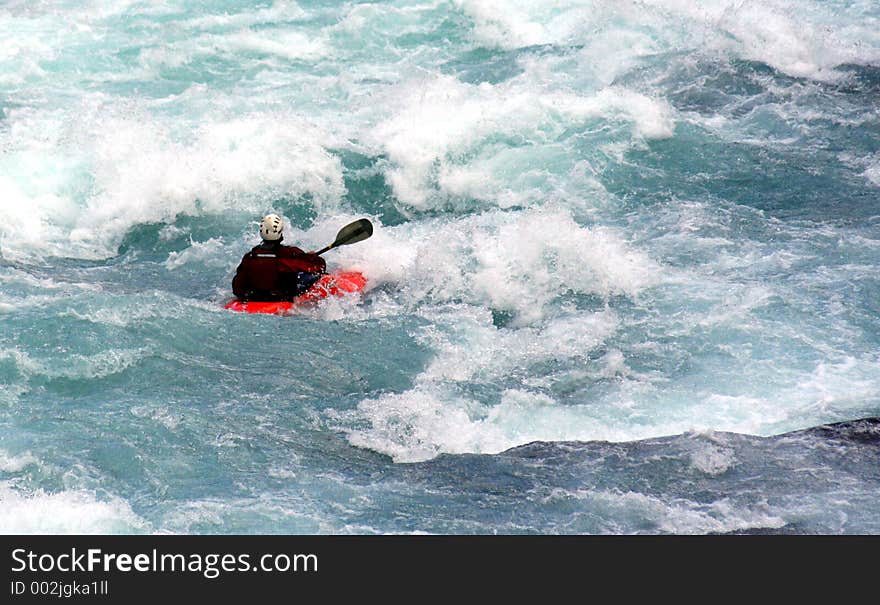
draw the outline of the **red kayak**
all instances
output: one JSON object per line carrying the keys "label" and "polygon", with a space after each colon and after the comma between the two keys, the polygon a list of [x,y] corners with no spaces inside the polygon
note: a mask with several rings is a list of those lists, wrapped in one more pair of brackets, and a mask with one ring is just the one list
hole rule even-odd
{"label": "red kayak", "polygon": [[342,271],[323,275],[308,291],[291,301],[279,301],[269,302],[232,300],[225,304],[224,308],[235,311],[251,313],[279,314],[283,315],[290,312],[294,309],[310,305],[330,296],[342,297],[348,294],[362,291],[366,284],[366,279],[362,273],[351,271]]}

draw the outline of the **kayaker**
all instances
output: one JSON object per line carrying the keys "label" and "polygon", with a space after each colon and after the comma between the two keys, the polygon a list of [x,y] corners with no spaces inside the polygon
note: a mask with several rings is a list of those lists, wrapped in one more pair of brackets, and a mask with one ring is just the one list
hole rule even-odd
{"label": "kayaker", "polygon": [[290,300],[303,293],[317,281],[326,270],[326,263],[323,258],[312,252],[305,252],[298,247],[282,245],[283,235],[283,220],[276,214],[268,214],[262,219],[259,231],[263,241],[244,255],[232,283],[233,292],[240,300],[267,301]]}

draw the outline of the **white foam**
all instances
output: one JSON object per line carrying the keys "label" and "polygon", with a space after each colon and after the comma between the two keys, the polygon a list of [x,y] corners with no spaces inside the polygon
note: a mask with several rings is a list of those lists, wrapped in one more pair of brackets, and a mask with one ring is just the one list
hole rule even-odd
{"label": "white foam", "polygon": [[172,251],[163,265],[170,270],[174,270],[179,268],[184,265],[195,262],[211,266],[225,266],[229,263],[224,254],[218,254],[219,249],[225,248],[225,244],[222,238],[211,238],[203,242],[191,241],[191,246],[181,251]]}
{"label": "white foam", "polygon": [[0,351],[0,360],[11,359],[21,377],[25,380],[37,375],[52,378],[91,379],[100,379],[122,372],[138,363],[153,352],[148,346],[138,349],[110,349],[92,355],[74,354],[65,355],[62,360],[51,358],[36,358],[15,349]]}
{"label": "white foam", "polygon": [[608,532],[619,533],[623,531],[627,533],[655,532],[677,534],[695,534],[722,533],[759,528],[777,529],[784,526],[787,522],[766,503],[745,506],[736,504],[728,499],[722,499],[707,503],[701,503],[682,498],[664,498],[633,492],[577,490],[573,491],[556,490],[552,495],[553,499],[560,500],[572,498],[589,503],[589,507],[595,507],[603,518],[613,519],[609,527],[602,528]]}
{"label": "white foam", "polygon": [[[495,386],[507,376],[528,375],[529,364],[566,359],[565,342],[557,358],[539,344],[533,346],[527,334],[513,334],[500,339],[520,348],[506,351],[497,341],[488,345],[475,336],[472,349],[465,343],[442,350],[410,390],[362,401],[354,412],[338,417],[352,444],[384,453],[400,463],[430,459],[442,453],[495,453],[533,441],[628,441],[707,430],[709,438],[695,442],[689,454],[691,464],[702,473],[720,475],[737,465],[735,452],[711,432],[716,430],[769,435],[826,422],[837,410],[860,409],[868,402],[880,400],[877,372],[868,360],[829,366],[823,363],[806,379],[792,385],[797,376],[783,376],[779,384],[761,385],[760,395],[735,395],[722,392],[750,387],[745,385],[710,384],[701,380],[699,389],[682,384],[656,384],[651,376],[633,376],[620,356],[610,352],[611,359],[597,362],[585,361],[582,373],[593,383],[604,374],[619,387],[606,395],[577,404],[563,403],[544,392],[521,388],[504,389],[498,402],[476,400],[455,388],[454,383],[469,385],[481,382]],[[590,337],[571,336],[575,356],[590,351]],[[527,382],[541,388],[566,376],[558,376]],[[465,333],[474,331],[466,322],[461,327]],[[567,326],[561,325],[555,327],[563,334]]]}
{"label": "white foam", "polygon": [[485,414],[480,405],[467,399],[457,398],[432,386],[428,386],[411,390],[401,394],[391,394],[361,402],[358,407],[359,413],[368,419],[371,425],[368,429],[357,429],[349,431],[348,438],[352,445],[368,448],[389,455],[397,462],[410,462],[430,459],[441,453],[496,452],[506,449],[511,441],[499,429],[483,419],[472,415]]}
{"label": "white foam", "polygon": [[146,70],[153,73],[160,67],[177,68],[195,61],[203,61],[215,56],[219,56],[228,59],[237,58],[243,53],[266,55],[277,59],[288,60],[315,61],[331,53],[331,49],[324,40],[299,30],[272,28],[274,29],[255,31],[246,29],[220,34],[206,34],[179,42],[143,49],[139,55],[139,61]]}
{"label": "white foam", "polygon": [[658,16],[668,15],[677,21],[683,18],[692,30],[686,44],[704,46],[705,50],[718,49],[746,59],[760,61],[788,75],[827,81],[839,79],[843,75],[834,68],[847,63],[870,64],[880,58],[880,36],[876,27],[878,20],[869,7],[855,4],[842,8],[819,2],[795,4],[785,0],[718,0],[696,3],[679,0],[645,0],[644,4],[655,8],[654,14]]}
{"label": "white foam", "polygon": [[119,327],[124,327],[135,324],[145,319],[153,317],[176,317],[178,307],[172,307],[175,311],[170,311],[168,305],[146,303],[139,301],[135,304],[125,305],[116,300],[115,304],[94,309],[71,308],[58,314],[63,317],[73,317],[79,320],[87,321],[95,324]]}
{"label": "white foam", "polygon": [[[580,360],[612,334],[617,326],[616,316],[611,312],[583,313],[555,319],[546,326],[521,328],[513,330],[495,328],[490,314],[458,311],[445,318],[438,318],[442,329],[432,326],[422,334],[420,340],[438,352],[421,376],[423,380],[483,381],[503,377],[514,372],[527,373],[530,366],[552,361],[557,362],[568,359]],[[444,325],[448,321],[453,325]]]}
{"label": "white foam", "polygon": [[297,3],[286,0],[275,0],[270,7],[246,10],[239,12],[206,15],[182,21],[183,26],[192,29],[219,28],[234,27],[238,28],[266,24],[274,24],[298,20],[308,15]]}
{"label": "white foam", "polygon": [[[880,58],[880,21],[868,4],[855,4],[842,8],[820,3],[798,3],[795,9],[790,1],[772,0],[708,0],[697,3],[680,0],[607,1],[587,0],[547,3],[527,1],[501,2],[497,0],[456,0],[455,5],[474,22],[472,36],[483,46],[511,49],[540,45],[584,44],[590,59],[585,65],[599,74],[616,66],[593,66],[593,59],[604,62],[611,48],[616,65],[632,65],[632,60],[644,54],[668,49],[727,52],[745,59],[760,61],[790,75],[832,81],[842,76],[835,68],[845,63],[870,64]],[[617,41],[640,30],[648,30],[653,39],[637,42],[619,53],[613,52]]]}
{"label": "white foam", "polygon": [[45,367],[43,371],[47,376],[77,379],[100,379],[121,373],[137,364],[153,352],[148,346],[140,349],[112,349],[92,355],[81,355],[77,354],[69,356],[65,365],[57,368]]}
{"label": "white foam", "polygon": [[0,472],[12,473],[16,473],[20,472],[29,466],[38,465],[39,461],[34,455],[29,452],[25,452],[18,455],[10,455],[0,449]]}
{"label": "white foam", "polygon": [[253,52],[275,55],[287,59],[309,61],[313,61],[330,54],[330,47],[323,41],[306,32],[294,31],[282,31],[274,30],[269,37],[262,31],[258,32],[244,31],[224,36],[219,40],[214,39],[210,41],[212,47],[228,48],[230,52],[237,53],[242,51]]}
{"label": "white foam", "polygon": [[[582,406],[561,405],[543,393],[512,389],[506,390],[496,406],[477,402],[449,388],[449,383],[497,383],[511,375],[529,377],[534,366],[544,364],[584,365],[586,371],[615,380],[641,380],[630,372],[621,351],[611,351],[594,363],[587,358],[618,329],[618,317],[610,310],[580,311],[553,302],[565,292],[636,298],[645,290],[663,281],[663,271],[651,260],[628,246],[615,230],[579,226],[565,211],[544,209],[512,213],[494,211],[475,216],[407,224],[392,228],[380,228],[363,245],[339,252],[341,263],[360,265],[375,288],[383,281],[394,282],[398,305],[429,320],[429,325],[414,336],[435,354],[410,391],[361,402],[356,415],[358,428],[348,431],[353,444],[378,450],[400,460],[419,460],[445,452],[496,452],[532,440],[620,438],[628,434],[622,419],[597,419],[593,412]],[[511,318],[503,329],[496,326],[492,310],[510,312]]]}
{"label": "white foam", "polygon": [[[262,211],[267,197],[311,195],[316,210],[334,209],[344,192],[339,158],[330,155],[321,144],[333,139],[290,112],[274,111],[227,119],[201,119],[201,124],[181,137],[177,127],[146,115],[137,104],[126,110],[106,105],[98,98],[94,107],[76,109],[80,114],[75,122],[58,121],[58,114],[44,115],[30,111],[10,113],[15,150],[5,161],[20,164],[41,159],[47,165],[27,178],[29,171],[16,168],[17,178],[0,177],[0,209],[6,218],[0,227],[0,251],[5,257],[15,258],[46,254],[87,258],[111,257],[127,231],[137,224],[173,221],[180,214],[218,213],[229,210]],[[81,144],[93,152],[86,162],[94,184],[85,200],[71,193],[69,180],[78,169],[69,158],[82,153]],[[46,174],[55,163],[63,171]]]}
{"label": "white foam", "polygon": [[799,397],[817,412],[826,413],[833,409],[841,407],[845,408],[862,402],[880,399],[880,378],[876,371],[878,359],[861,359],[851,356],[847,356],[837,361],[830,360],[817,363],[812,373],[802,378],[794,388],[791,397]]}
{"label": "white foam", "polygon": [[454,0],[454,4],[459,7],[474,20],[474,36],[481,43],[508,49],[550,43],[554,40],[545,26],[529,14],[529,5],[534,7],[535,3],[495,0]]}
{"label": "white foam", "polygon": [[[740,51],[745,58],[761,61],[792,76],[808,77],[820,80],[834,80],[841,76],[834,68],[845,63],[860,63],[880,56],[876,45],[880,40],[880,36],[861,25],[853,24],[843,27],[835,27],[809,14],[791,10],[790,4],[749,1],[731,5],[718,23],[740,41]],[[868,53],[863,52],[867,45]],[[870,49],[871,42],[875,48]]]}
{"label": "white foam", "polygon": [[[658,432],[656,427],[635,427],[622,416],[615,422],[608,416],[608,410],[588,405],[563,405],[548,395],[521,389],[507,389],[501,395],[500,402],[494,405],[482,404],[438,383],[425,382],[405,392],[362,401],[354,414],[339,415],[351,444],[387,454],[396,462],[410,462],[430,459],[442,453],[477,453],[494,454],[516,446],[535,441],[619,441],[646,438]],[[365,420],[369,425],[349,428],[353,425],[362,425]]]}
{"label": "white foam", "polygon": [[[590,361],[586,355],[604,342],[616,327],[602,313],[594,314],[592,326],[587,315],[567,322],[556,317],[542,328],[496,329],[488,318],[478,312],[464,313],[460,307],[446,310],[458,331],[438,319],[420,338],[437,352],[411,390],[362,401],[353,415],[342,420],[352,444],[385,453],[397,461],[423,460],[444,453],[493,453],[532,441],[629,441],[699,431],[728,431],[745,434],[772,435],[862,413],[867,402],[880,400],[880,379],[876,358],[849,358],[821,362],[812,369],[800,369],[796,359],[769,367],[746,350],[731,367],[701,369],[690,378],[672,382],[664,375],[633,373],[620,351],[611,351],[599,360]],[[530,376],[532,364],[561,363],[574,368],[522,381],[531,388],[504,389],[499,402],[472,399],[453,386],[483,383],[497,389],[509,377]],[[691,464],[702,473],[720,475],[737,464],[733,450],[716,438],[695,444],[690,454]],[[561,403],[541,389],[604,380],[616,385],[611,391],[578,404]]]}
{"label": "white foam", "polygon": [[134,513],[128,503],[118,497],[100,501],[94,493],[84,490],[70,490],[49,494],[40,489],[32,493],[24,493],[6,484],[0,484],[0,533],[9,534],[94,534],[137,533],[149,531],[149,526],[144,520]]}
{"label": "white foam", "polygon": [[93,284],[66,282],[59,282],[47,277],[43,278],[39,278],[28,272],[23,270],[5,266],[0,274],[0,283],[11,285],[24,285],[39,291],[64,289],[68,287],[73,286],[94,291],[96,288]]}
{"label": "white foam", "polygon": [[866,169],[863,174],[871,183],[880,187],[880,156],[877,156],[874,160],[869,163]]}
{"label": "white foam", "polygon": [[7,348],[0,351],[0,360],[11,360],[19,373],[23,375],[28,375],[39,370],[40,366],[39,362],[35,360],[25,351],[21,351],[14,348]]}
{"label": "white foam", "polygon": [[32,195],[27,194],[19,184],[9,177],[0,175],[0,215],[3,219],[0,223],[0,253],[5,259],[18,260],[31,256],[27,251],[44,249],[47,245],[65,238],[65,226],[69,226],[71,217],[77,213],[77,209],[70,199],[51,193],[36,193]]}
{"label": "white foam", "polygon": [[690,460],[692,465],[703,473],[714,476],[720,475],[726,472],[736,464],[736,460],[735,451],[731,448],[715,443],[700,441],[693,448],[690,453]]}
{"label": "white foam", "polygon": [[140,223],[166,221],[181,213],[218,212],[233,208],[257,208],[261,203],[254,193],[297,196],[310,193],[315,196],[315,205],[320,208],[338,201],[343,190],[339,160],[327,153],[319,143],[321,135],[291,114],[253,116],[205,124],[195,132],[195,141],[189,144],[177,143],[166,133],[140,121],[116,120],[98,143],[99,157],[95,172],[101,193],[90,199],[70,237],[76,243],[105,242],[109,233],[113,244],[132,226]]}
{"label": "white foam", "polygon": [[410,305],[462,302],[514,313],[517,325],[527,325],[542,320],[554,299],[564,293],[573,292],[609,297],[618,295],[632,297],[662,281],[664,272],[650,258],[628,245],[620,232],[609,228],[580,226],[563,210],[538,209],[517,213],[493,212],[451,220],[423,221],[390,228],[377,228],[372,239],[335,253],[340,265],[362,268],[371,285],[393,282]]}
{"label": "white foam", "polygon": [[0,12],[0,30],[5,31],[0,47],[0,84],[7,86],[20,86],[31,79],[44,77],[46,72],[41,65],[41,61],[50,60],[57,54],[48,36],[50,26],[31,20],[23,20],[5,12]]}
{"label": "white foam", "polygon": [[140,418],[148,418],[160,424],[170,431],[176,431],[183,420],[183,415],[179,412],[162,405],[157,406],[153,405],[134,406],[129,410],[133,415]]}
{"label": "white foam", "polygon": [[[476,85],[463,83],[451,76],[434,76],[406,83],[388,99],[398,109],[370,132],[370,141],[385,151],[394,166],[387,172],[387,178],[399,199],[416,208],[426,208],[437,202],[430,197],[435,190],[448,194],[471,194],[492,201],[500,193],[497,183],[508,182],[499,172],[505,165],[497,153],[511,153],[506,147],[487,145],[488,137],[506,136],[521,140],[530,147],[553,142],[565,128],[595,119],[609,120],[622,118],[632,123],[632,133],[635,137],[662,138],[671,136],[674,126],[671,108],[666,102],[618,87],[607,88],[592,96],[542,89],[537,82],[516,80],[494,86],[487,83]],[[473,171],[480,168],[483,178],[497,185],[487,188],[486,184],[475,186],[482,179]],[[460,159],[472,156],[482,164]],[[461,169],[462,164],[471,165],[470,173]],[[502,198],[501,206],[511,205]]]}
{"label": "white foam", "polygon": [[[280,522],[292,533],[333,533],[338,531],[335,526],[325,520],[324,516],[313,510],[313,506],[307,501],[300,501],[297,506],[291,506],[288,502],[275,500],[269,493],[253,498],[231,498],[194,500],[182,503],[169,510],[162,518],[161,525],[163,533],[206,533],[206,527],[210,527],[216,531],[227,533],[241,528],[246,531],[249,520],[260,519],[265,527],[278,527]],[[246,519],[240,526],[236,523],[242,518]]]}
{"label": "white foam", "polygon": [[158,233],[159,237],[164,241],[170,241],[178,237],[191,234],[189,228],[182,228],[175,225],[165,225]]}
{"label": "white foam", "polygon": [[28,378],[40,367],[27,353],[13,348],[8,348],[0,351],[0,367],[11,366],[11,372],[4,367],[3,371],[8,380],[0,381],[0,403],[11,406],[16,404],[21,396],[29,391]]}

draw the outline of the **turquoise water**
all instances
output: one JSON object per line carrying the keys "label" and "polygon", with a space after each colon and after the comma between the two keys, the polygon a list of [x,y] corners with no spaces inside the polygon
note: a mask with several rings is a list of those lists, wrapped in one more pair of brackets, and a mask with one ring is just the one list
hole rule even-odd
{"label": "turquoise water", "polygon": [[[396,533],[693,533],[753,531],[875,533],[880,529],[877,426],[855,423],[832,432],[809,427],[880,416],[880,5],[874,2],[641,1],[230,2],[48,1],[2,3],[0,11],[0,528],[9,533]],[[290,317],[244,316],[222,310],[240,256],[256,243],[258,219],[271,210],[287,219],[286,241],[311,250],[328,244],[346,222],[368,216],[376,228],[372,239],[326,253],[329,267],[361,270],[369,280],[364,295],[328,301]]]}

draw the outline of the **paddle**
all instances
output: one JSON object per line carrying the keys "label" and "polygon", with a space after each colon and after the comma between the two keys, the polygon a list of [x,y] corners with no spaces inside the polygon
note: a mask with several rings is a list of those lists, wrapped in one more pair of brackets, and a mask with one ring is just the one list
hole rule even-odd
{"label": "paddle", "polygon": [[340,230],[337,235],[335,241],[331,244],[313,254],[320,255],[331,249],[339,246],[352,244],[369,238],[373,232],[373,227],[371,223],[368,219],[364,218],[351,223]]}

